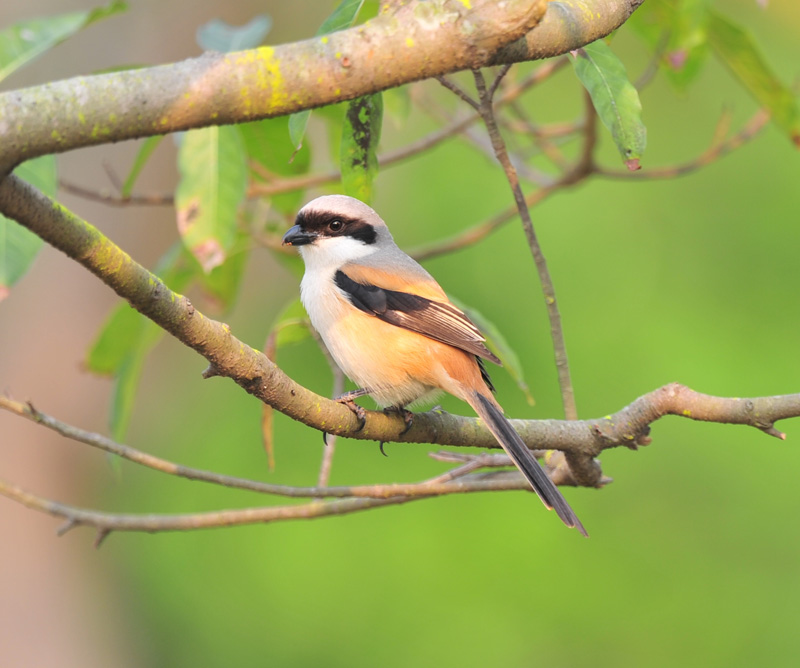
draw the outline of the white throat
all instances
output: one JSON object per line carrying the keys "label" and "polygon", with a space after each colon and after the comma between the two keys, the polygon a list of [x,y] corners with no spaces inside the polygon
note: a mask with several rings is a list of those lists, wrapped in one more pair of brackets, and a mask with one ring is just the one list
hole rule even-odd
{"label": "white throat", "polygon": [[331,274],[346,264],[370,255],[378,250],[375,244],[367,244],[348,236],[326,238],[311,244],[300,246],[298,249],[304,261],[306,274]]}

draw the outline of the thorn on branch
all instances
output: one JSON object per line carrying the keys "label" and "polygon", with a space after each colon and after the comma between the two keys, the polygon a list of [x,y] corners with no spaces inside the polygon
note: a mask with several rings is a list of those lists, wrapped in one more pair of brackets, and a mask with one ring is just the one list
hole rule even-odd
{"label": "thorn on branch", "polygon": [[57,529],[56,534],[59,537],[63,536],[72,529],[79,525],[79,522],[75,518],[70,518],[63,524]]}
{"label": "thorn on branch", "polygon": [[42,418],[42,414],[36,409],[30,400],[25,402],[29,412],[33,420],[37,422],[40,422]]}
{"label": "thorn on branch", "polygon": [[773,436],[781,440],[786,440],[786,434],[776,429],[771,423],[770,425],[755,425],[765,433],[769,435]]}
{"label": "thorn on branch", "polygon": [[219,369],[212,361],[207,368],[202,372],[203,379],[208,379],[213,377],[222,375]]}
{"label": "thorn on branch", "polygon": [[111,534],[111,530],[106,528],[102,528],[98,530],[94,543],[94,548],[99,549],[107,537]]}

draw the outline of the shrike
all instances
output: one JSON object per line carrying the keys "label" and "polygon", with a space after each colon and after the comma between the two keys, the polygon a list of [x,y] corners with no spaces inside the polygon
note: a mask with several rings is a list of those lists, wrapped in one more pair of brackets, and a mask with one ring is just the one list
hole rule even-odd
{"label": "shrike", "polygon": [[566,525],[587,534],[579,519],[506,418],[492,393],[494,389],[483,365],[484,358],[500,365],[500,360],[484,345],[485,337],[460,309],[454,306],[430,274],[396,245],[385,223],[373,209],[356,199],[342,195],[322,196],[305,205],[297,214],[296,223],[283,237],[283,245],[297,246],[306,266],[301,285],[301,299],[313,325],[342,371],[382,407],[402,410],[410,404],[428,400],[443,390],[468,403],[484,422],[549,510],[553,508]]}

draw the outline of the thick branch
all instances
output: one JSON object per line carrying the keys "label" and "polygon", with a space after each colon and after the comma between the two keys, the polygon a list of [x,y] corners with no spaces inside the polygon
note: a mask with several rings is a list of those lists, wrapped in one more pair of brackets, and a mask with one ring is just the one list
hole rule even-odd
{"label": "thick branch", "polygon": [[490,64],[505,64],[551,57],[564,54],[577,48],[577,44],[585,45],[604,37],[623,24],[645,0],[563,0],[549,2],[547,11],[544,18],[538,26],[523,38],[502,48]]}
{"label": "thick branch", "polygon": [[[440,3],[412,1],[387,4],[381,15],[361,26],[322,37],[289,44],[227,54],[211,53],[179,63],[143,69],[81,77],[0,95],[0,177],[21,161],[45,154],[62,152],[75,148],[214,125],[234,123],[282,115],[342,101],[425,78],[500,62],[507,63],[551,56],[580,47],[620,27],[642,0],[571,0],[547,3],[543,0],[474,0],[470,3],[450,0]],[[542,27],[532,30],[547,9]]]}
{"label": "thick branch", "polygon": [[338,102],[449,71],[483,66],[504,45],[526,34],[539,22],[548,4],[543,0],[509,0],[499,7],[493,0],[425,2],[387,3],[380,15],[362,26],[299,42],[232,53],[207,53],[201,57],[170,65],[78,78],[0,95],[0,172],[28,158],[106,142],[174,132],[201,126],[226,124],[288,114],[299,110]]}

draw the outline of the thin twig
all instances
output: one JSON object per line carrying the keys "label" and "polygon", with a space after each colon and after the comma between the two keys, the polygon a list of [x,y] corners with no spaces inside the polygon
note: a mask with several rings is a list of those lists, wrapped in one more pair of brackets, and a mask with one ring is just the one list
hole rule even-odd
{"label": "thin twig", "polygon": [[509,105],[509,109],[518,118],[514,119],[503,118],[503,125],[513,132],[519,133],[531,139],[537,151],[549,159],[552,164],[562,171],[566,171],[569,166],[569,161],[556,143],[550,138],[568,136],[582,131],[582,125],[577,123],[561,124],[556,128],[559,134],[553,133],[551,129],[542,128],[531,122],[521,104],[515,102]]}
{"label": "thin twig", "polygon": [[479,110],[479,102],[470,97],[467,93],[456,84],[443,75],[441,75],[434,78],[443,86],[452,92],[463,101],[472,107],[476,110]]}
{"label": "thin twig", "polygon": [[[516,205],[512,205],[486,221],[458,233],[450,238],[430,243],[411,250],[410,254],[418,261],[426,260],[474,245],[510,221],[519,213]],[[540,188],[531,192],[525,199],[527,206],[532,207],[538,204],[564,184],[560,181],[550,187]]]}
{"label": "thin twig", "polygon": [[[462,132],[481,118],[475,113],[466,117],[458,119],[406,146],[390,151],[378,157],[379,167],[385,168],[433,148],[442,142]],[[248,190],[248,197],[268,196],[303,189],[311,188],[337,181],[342,177],[338,168],[325,173],[306,175],[271,180],[267,183],[252,183]],[[540,66],[519,82],[511,85],[496,102],[496,106],[500,107],[517,99],[531,88],[542,83],[569,64],[569,58],[565,56],[547,62]]]}
{"label": "thin twig", "polygon": [[[432,490],[438,482],[445,482],[455,477],[447,474],[419,483],[329,487],[322,484],[314,487],[297,487],[274,484],[207,471],[182,465],[154,456],[132,447],[118,443],[104,436],[72,426],[38,410],[30,403],[19,402],[7,397],[0,396],[0,408],[44,426],[67,438],[90,446],[159,472],[191,480],[259,493],[294,498],[345,498],[349,497],[382,498],[415,495],[422,485],[430,485]],[[504,455],[487,455],[485,466],[507,466],[511,461]],[[72,527],[65,525],[63,531],[67,531]]]}
{"label": "thin twig", "polygon": [[96,546],[112,531],[134,531],[149,532],[180,531],[234,526],[281,521],[318,518],[335,515],[342,515],[374,508],[430,498],[443,494],[510,491],[524,491],[526,483],[521,476],[513,472],[496,472],[491,474],[463,478],[436,485],[421,483],[416,486],[416,494],[412,496],[393,496],[385,498],[349,498],[330,501],[315,501],[298,505],[257,507],[229,510],[170,515],[166,514],[116,514],[84,509],[42,497],[0,480],[0,494],[31,509],[66,519],[68,527],[84,526],[95,527],[98,531]]}
{"label": "thin twig", "polygon": [[[379,167],[385,168],[396,164],[433,148],[444,141],[462,132],[481,118],[476,113],[453,121],[448,125],[433,132],[403,147],[389,151],[378,157]],[[337,168],[324,173],[299,175],[294,177],[281,177],[273,174],[268,182],[252,182],[247,191],[247,198],[267,197],[288,192],[313,188],[340,180],[341,172]],[[145,205],[158,206],[175,204],[173,194],[132,194],[126,197],[103,191],[92,190],[62,179],[59,184],[62,189],[82,198],[116,207],[124,207],[134,205]],[[568,57],[559,57],[540,66],[519,82],[511,85],[495,103],[498,107],[518,99],[524,92],[548,79],[569,63]],[[269,176],[261,169],[252,166],[263,178]],[[554,127],[554,133],[558,134],[559,130]]]}
{"label": "thin twig", "polygon": [[[338,438],[335,434],[330,436],[325,434],[323,438],[324,444],[323,453],[317,483],[319,487],[324,487],[328,485],[329,481]],[[315,330],[311,329],[330,366],[333,378],[332,393],[332,399],[341,396],[344,392],[345,380],[345,376],[335,361],[327,348]]]}
{"label": "thin twig", "polygon": [[704,153],[692,160],[679,165],[657,168],[646,169],[634,172],[599,167],[595,167],[595,173],[608,178],[623,178],[631,180],[649,180],[679,177],[695,171],[720,159],[736,149],[744,145],[755,137],[771,118],[767,110],[761,109],[751,118],[739,132],[728,139],[718,143],[713,143]]}
{"label": "thin twig", "polygon": [[567,419],[577,419],[577,412],[567,356],[563,330],[554,287],[545,258],[535,232],[527,203],[521,189],[517,173],[509,158],[507,148],[497,125],[492,104],[482,73],[476,69],[473,73],[480,100],[479,111],[486,127],[498,160],[503,168],[510,185],[531,253],[533,257],[541,283],[549,318],[558,375],[565,415]]}
{"label": "thin twig", "polygon": [[660,37],[651,57],[646,66],[635,82],[636,89],[640,91],[646,87],[654,78],[658,71],[660,61],[663,56],[669,41],[670,34],[668,30],[665,30]]}
{"label": "thin twig", "polygon": [[99,202],[114,207],[124,207],[136,205],[141,206],[170,206],[174,204],[174,198],[172,194],[151,194],[147,195],[137,194],[132,194],[126,197],[108,192],[93,190],[75,184],[62,178],[59,181],[59,187],[66,192],[80,197],[87,200]]}
{"label": "thin twig", "polygon": [[488,94],[490,99],[494,99],[495,94],[500,84],[504,79],[510,70],[512,66],[511,64],[507,64],[502,66],[496,75],[489,89]]}

